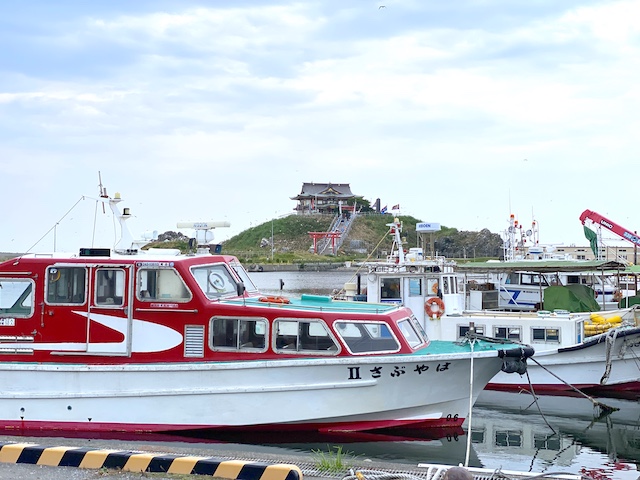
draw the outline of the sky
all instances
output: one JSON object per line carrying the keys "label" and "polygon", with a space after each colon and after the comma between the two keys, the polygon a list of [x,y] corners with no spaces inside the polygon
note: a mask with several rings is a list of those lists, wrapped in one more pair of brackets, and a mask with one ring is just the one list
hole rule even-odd
{"label": "sky", "polygon": [[[303,183],[349,183],[353,193],[384,206],[400,205],[399,213],[460,230],[504,232],[511,213],[525,226],[538,222],[541,244],[588,245],[578,216],[590,208],[631,230],[640,228],[634,180],[638,171],[640,116],[640,0],[532,0],[524,3],[504,0],[302,0],[298,1],[204,0],[34,0],[0,3],[0,203],[0,252],[71,250],[100,243],[98,224],[111,221],[96,203],[100,182],[110,195],[119,192],[133,216],[128,222],[134,236],[171,230],[184,221],[228,221],[232,226],[214,230],[217,243],[253,226],[293,213]],[[617,237],[603,232],[613,245]]]}

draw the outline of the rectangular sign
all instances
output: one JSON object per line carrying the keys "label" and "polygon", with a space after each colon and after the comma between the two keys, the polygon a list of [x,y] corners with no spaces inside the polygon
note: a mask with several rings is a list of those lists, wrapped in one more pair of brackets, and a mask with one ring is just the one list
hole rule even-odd
{"label": "rectangular sign", "polygon": [[416,223],[416,231],[419,232],[431,232],[440,231],[441,227],[439,223],[429,222],[424,222],[420,223]]}

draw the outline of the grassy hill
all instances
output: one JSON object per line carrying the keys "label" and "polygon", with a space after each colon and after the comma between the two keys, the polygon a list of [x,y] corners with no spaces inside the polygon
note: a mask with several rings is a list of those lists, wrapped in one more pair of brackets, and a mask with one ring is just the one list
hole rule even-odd
{"label": "grassy hill", "polygon": [[[313,243],[307,232],[322,232],[328,230],[334,217],[330,215],[292,215],[270,221],[249,229],[223,242],[223,252],[237,256],[243,263],[268,263],[272,261],[271,240],[273,227],[273,263],[284,263],[340,260],[361,260],[370,255],[374,258],[378,256],[383,256],[391,249],[392,241],[387,224],[393,221],[393,215],[360,215],[356,218],[347,238],[335,256],[333,254],[320,256],[309,251]],[[436,250],[438,254],[453,258],[497,258],[500,254],[502,242],[500,236],[485,229],[479,232],[460,232],[456,229],[443,226],[441,231],[434,234]],[[399,220],[403,223],[403,235],[409,247],[418,246],[418,236],[414,226],[422,220],[409,216],[400,216]]]}

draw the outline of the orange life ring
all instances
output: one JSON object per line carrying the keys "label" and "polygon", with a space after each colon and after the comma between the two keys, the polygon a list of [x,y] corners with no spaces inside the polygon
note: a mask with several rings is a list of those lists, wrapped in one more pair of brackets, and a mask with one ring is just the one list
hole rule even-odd
{"label": "orange life ring", "polygon": [[425,301],[424,309],[426,314],[431,318],[440,318],[444,314],[445,308],[444,302],[438,297],[431,297]]}
{"label": "orange life ring", "polygon": [[284,297],[278,296],[264,296],[259,298],[259,301],[262,302],[270,303],[289,304],[290,300]]}

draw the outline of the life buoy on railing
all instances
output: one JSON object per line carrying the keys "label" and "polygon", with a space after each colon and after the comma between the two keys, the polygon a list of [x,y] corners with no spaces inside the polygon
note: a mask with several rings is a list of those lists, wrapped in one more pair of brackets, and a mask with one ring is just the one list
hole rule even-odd
{"label": "life buoy on railing", "polygon": [[443,300],[438,297],[431,297],[425,301],[425,305],[424,306],[425,312],[429,318],[433,319],[435,318],[439,319],[443,315],[445,310],[445,306]]}
{"label": "life buoy on railing", "polygon": [[264,296],[257,299],[261,302],[269,303],[288,304],[290,303],[290,300],[284,297],[278,296]]}

